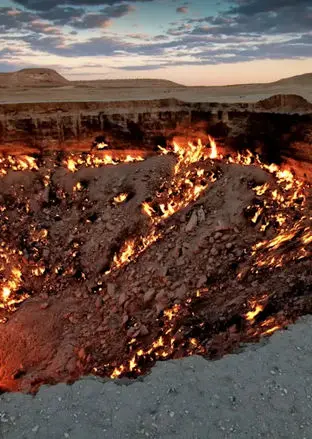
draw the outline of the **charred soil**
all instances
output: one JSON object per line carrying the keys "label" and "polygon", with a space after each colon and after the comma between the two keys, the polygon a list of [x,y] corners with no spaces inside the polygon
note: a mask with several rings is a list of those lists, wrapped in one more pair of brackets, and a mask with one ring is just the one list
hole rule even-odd
{"label": "charred soil", "polygon": [[175,145],[146,160],[140,157],[107,158],[104,151],[77,155],[53,152],[34,157],[2,157],[0,173],[0,385],[3,390],[36,391],[42,383],[71,382],[83,375],[90,373],[112,378],[123,377],[134,378],[147,372],[156,361],[196,354],[215,359],[236,349],[243,343],[257,340],[285,327],[299,316],[312,311],[312,272],[311,187],[288,171],[264,164],[252,156],[221,157],[212,144]]}

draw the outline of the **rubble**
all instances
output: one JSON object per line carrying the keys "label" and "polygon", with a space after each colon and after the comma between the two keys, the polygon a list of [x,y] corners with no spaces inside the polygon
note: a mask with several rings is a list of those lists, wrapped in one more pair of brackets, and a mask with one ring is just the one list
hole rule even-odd
{"label": "rubble", "polygon": [[[186,147],[173,146],[169,154],[148,158],[144,161],[95,165],[94,157],[89,163],[69,157],[57,164],[49,157],[41,157],[41,167],[30,159],[28,169],[16,170],[5,167],[6,173],[0,177],[0,225],[1,231],[0,260],[0,387],[4,390],[36,391],[41,384],[75,380],[83,374],[93,373],[102,376],[134,378],[146,372],[156,361],[196,354],[217,358],[238,347],[240,343],[265,337],[312,310],[311,288],[312,280],[310,267],[312,250],[311,217],[311,187],[286,170],[263,164],[249,154],[226,158],[219,157],[209,146],[199,144]],[[23,373],[15,374],[23,363]],[[37,207],[33,208],[33,200],[39,200]],[[254,317],[250,320],[246,319],[249,311]],[[116,198],[121,194],[132,194],[126,197]]]}

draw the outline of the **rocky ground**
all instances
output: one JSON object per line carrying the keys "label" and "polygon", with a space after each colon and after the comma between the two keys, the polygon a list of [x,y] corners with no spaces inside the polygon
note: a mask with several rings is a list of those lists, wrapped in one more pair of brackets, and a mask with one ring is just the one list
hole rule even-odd
{"label": "rocky ground", "polygon": [[167,155],[159,155],[136,163],[90,167],[90,155],[81,155],[80,160],[70,155],[50,154],[29,159],[25,171],[18,170],[23,165],[3,162],[3,175],[0,181],[1,205],[1,267],[2,290],[0,348],[0,382],[3,390],[37,391],[42,384],[76,380],[80,376],[90,373],[105,376],[134,378],[147,372],[157,360],[200,354],[215,359],[238,348],[241,343],[265,337],[295,320],[297,316],[311,312],[311,197],[310,188],[290,175],[269,171],[250,159],[212,160],[203,156],[210,149],[194,145],[195,157],[185,150]]}

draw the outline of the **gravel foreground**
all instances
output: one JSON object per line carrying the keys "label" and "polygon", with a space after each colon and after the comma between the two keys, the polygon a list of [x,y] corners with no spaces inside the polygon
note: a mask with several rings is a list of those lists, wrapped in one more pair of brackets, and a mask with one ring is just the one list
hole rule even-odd
{"label": "gravel foreground", "polygon": [[44,386],[35,397],[21,394],[5,394],[1,396],[0,411],[0,437],[9,439],[36,438],[106,438],[111,439],[136,438],[177,438],[194,439],[223,438],[312,438],[312,377],[311,373],[312,355],[312,315],[302,319],[288,330],[278,333],[256,345],[251,345],[239,354],[229,355],[218,361],[213,362],[197,357],[159,363],[154,367],[151,374],[128,385],[128,381],[114,382],[88,377],[70,386],[63,384],[51,387]]}

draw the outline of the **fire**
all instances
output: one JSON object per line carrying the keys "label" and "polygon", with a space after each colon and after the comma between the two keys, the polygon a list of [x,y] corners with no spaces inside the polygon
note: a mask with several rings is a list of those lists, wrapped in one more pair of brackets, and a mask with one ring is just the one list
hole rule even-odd
{"label": "fire", "polygon": [[67,167],[70,172],[76,172],[77,170],[75,161],[72,159],[68,159],[66,163]]}
{"label": "fire", "polygon": [[115,255],[113,260],[115,269],[116,268],[118,268],[122,266],[126,263],[130,261],[131,257],[135,254],[135,244],[134,240],[128,240],[130,241],[126,242],[124,246],[123,246],[119,255]]}
{"label": "fire", "polygon": [[[145,232],[140,236],[126,236],[119,249],[111,258],[111,265],[105,275],[115,277],[117,271],[135,263],[141,254],[179,225],[168,227],[169,219],[194,203],[216,182],[225,167],[235,164],[246,166],[257,166],[266,172],[269,181],[249,187],[253,192],[251,197],[252,201],[246,213],[250,227],[255,228],[255,235],[259,241],[244,251],[248,258],[248,269],[253,273],[266,269],[282,267],[287,262],[309,257],[312,253],[312,243],[311,220],[303,215],[306,204],[303,182],[297,179],[291,171],[277,166],[264,164],[249,151],[243,154],[239,153],[221,161],[222,157],[213,138],[209,136],[209,145],[203,144],[201,140],[181,145],[177,141],[165,148],[159,147],[161,154],[173,154],[176,158],[170,181],[165,181],[153,200],[142,202],[141,209],[146,218],[144,225]],[[134,375],[142,372],[148,363],[178,356],[182,350],[184,355],[207,353],[207,341],[198,331],[185,331],[181,323],[185,310],[194,300],[202,300],[207,290],[188,291],[188,298],[167,308],[156,317],[161,323],[153,338],[149,333],[144,340],[131,337],[127,345],[127,360],[120,364],[111,364],[106,367],[112,379],[128,374]],[[16,251],[12,251],[5,246],[0,247],[0,306],[3,312],[16,309],[16,305],[27,298],[27,293],[23,294],[23,281],[27,269],[34,284],[38,284],[50,274],[55,277],[60,275],[71,276],[76,274],[74,264],[67,265],[55,260],[50,268],[47,256],[43,253],[53,236],[53,230],[42,220],[42,228],[31,224],[27,232],[32,244],[39,257],[43,254],[42,260],[36,263],[27,261],[28,255],[24,256]],[[75,173],[83,167],[96,167],[141,161],[145,158],[141,155],[107,151],[105,143],[99,143],[95,154],[70,154],[61,162],[70,172]],[[246,320],[242,326],[253,336],[268,336],[283,326],[278,317],[270,317],[262,321],[266,315],[268,297],[264,296],[250,301],[248,311],[240,316]],[[38,167],[36,160],[27,156],[14,159],[10,158],[0,159],[0,175],[5,177],[9,170],[17,171],[26,170],[37,171]],[[110,202],[112,210],[119,211],[111,205],[124,203],[130,198],[127,192],[114,195]],[[80,243],[70,244],[68,255],[76,263],[79,256]],[[73,192],[83,191],[84,196],[88,190],[83,183],[78,182],[73,186]],[[46,187],[54,182],[52,172],[40,180]],[[131,318],[127,323],[140,330],[140,322]],[[90,197],[81,197],[76,193],[73,198],[80,201],[90,201]],[[83,273],[79,272],[79,282],[87,279],[89,272]],[[161,275],[159,279],[165,286],[168,279]],[[203,328],[206,322],[202,320],[196,329]],[[205,210],[199,223],[203,223],[207,214]],[[63,200],[67,201],[68,194],[63,191]],[[76,177],[67,175],[68,181],[73,181]],[[243,277],[242,272],[236,277],[242,281]],[[233,249],[231,255],[234,261],[236,257]],[[195,308],[192,319],[197,317]],[[97,286],[103,285],[101,278]],[[93,227],[90,220],[88,226]],[[82,210],[88,209],[83,205]]]}
{"label": "fire", "polygon": [[21,155],[16,157],[9,155],[7,157],[3,156],[0,156],[0,175],[4,176],[7,174],[8,170],[17,171],[30,171],[37,170],[39,169],[35,158],[30,156],[25,155]]}
{"label": "fire", "polygon": [[[0,300],[0,308],[13,308],[15,304],[19,303],[24,300],[24,298],[14,299],[13,297],[14,293],[18,290],[21,285],[22,273],[19,267],[14,267],[10,270],[8,270],[8,276],[3,278],[3,284],[2,289],[0,286],[0,293],[1,291]],[[2,253],[0,257],[7,260],[10,256],[9,250],[8,253],[5,257]],[[2,265],[0,265],[0,273],[5,271],[5,267]]]}
{"label": "fire", "polygon": [[114,197],[114,201],[117,205],[118,204],[122,203],[127,200],[129,194],[125,193],[122,193]]}
{"label": "fire", "polygon": [[[142,206],[143,212],[152,219],[155,224],[159,223],[163,220],[168,218],[186,207],[192,202],[196,201],[201,195],[209,187],[209,183],[216,181],[216,176],[212,173],[205,176],[205,170],[199,165],[204,161],[208,159],[214,159],[218,157],[217,147],[215,141],[209,136],[211,150],[210,155],[206,147],[199,138],[196,144],[189,141],[187,145],[180,145],[176,142],[173,142],[172,151],[177,159],[177,164],[175,165],[173,178],[165,194],[156,196],[156,199],[165,198],[164,202],[159,203],[158,206],[150,203],[144,202]],[[171,149],[160,148],[163,154],[168,154]],[[160,212],[160,217],[156,212]]]}
{"label": "fire", "polygon": [[145,157],[138,155],[133,156],[129,154],[125,156],[120,153],[118,154],[117,152],[113,153],[106,152],[100,155],[90,154],[72,154],[67,158],[63,162],[64,166],[71,172],[77,172],[79,168],[83,166],[88,167],[96,168],[107,165],[117,165],[121,163],[131,163],[143,161]]}
{"label": "fire", "polygon": [[217,147],[215,140],[210,136],[209,135],[210,146],[211,148],[210,159],[214,159],[218,158],[218,154]]}
{"label": "fire", "polygon": [[97,144],[96,148],[99,150],[101,150],[107,147],[109,145],[104,142],[101,142]]}
{"label": "fire", "polygon": [[78,181],[74,187],[73,186],[73,191],[76,192],[80,192],[82,189],[82,184],[79,182]]}
{"label": "fire", "polygon": [[109,274],[112,270],[114,271],[123,267],[138,258],[138,256],[144,252],[153,244],[161,238],[162,234],[161,232],[157,232],[154,228],[147,236],[141,236],[138,240],[130,239],[123,244],[119,253],[115,254],[113,260],[112,267],[105,274]]}
{"label": "fire", "polygon": [[[162,333],[156,337],[149,347],[145,349],[139,348],[131,356],[129,360],[123,364],[114,368],[110,376],[113,379],[119,378],[120,376],[130,372],[140,373],[140,363],[147,363],[147,362],[159,359],[166,359],[172,355],[175,350],[177,341],[175,337],[172,334],[174,330],[174,326],[181,310],[181,305],[176,304],[171,308],[164,310],[163,319]],[[187,355],[192,355],[196,353],[203,353],[204,350],[199,341],[193,337],[189,337],[188,342]],[[128,344],[129,348],[133,350],[136,340],[131,339]],[[191,303],[188,299],[185,303]]]}
{"label": "fire", "polygon": [[253,322],[258,314],[263,311],[264,308],[263,305],[252,300],[251,305],[252,310],[248,312],[247,312],[245,316],[248,321]]}

